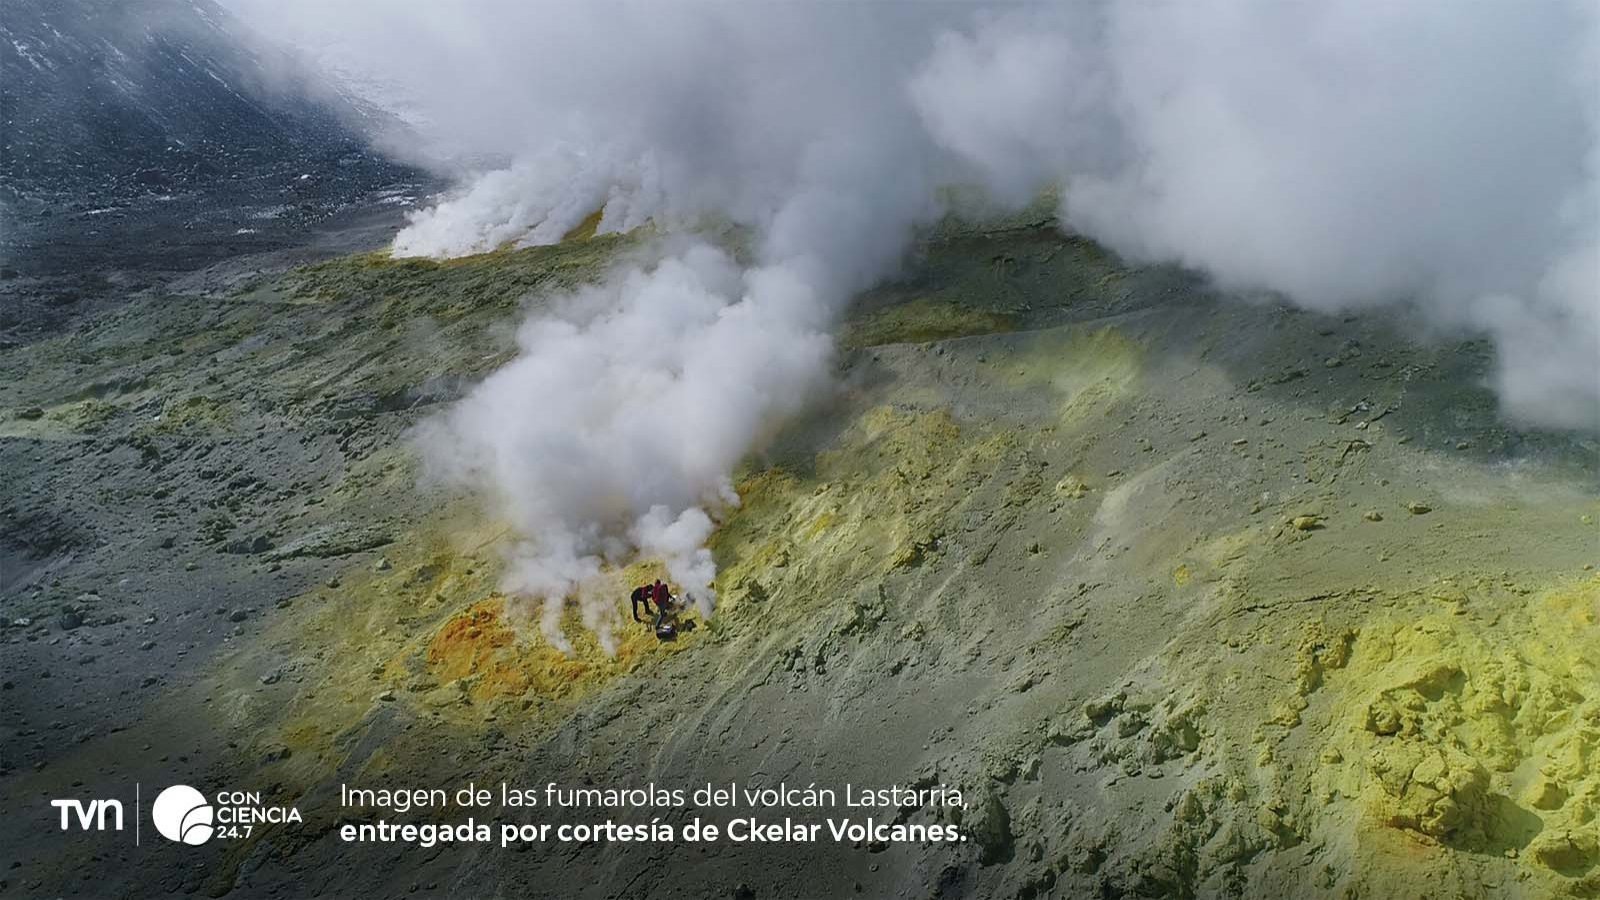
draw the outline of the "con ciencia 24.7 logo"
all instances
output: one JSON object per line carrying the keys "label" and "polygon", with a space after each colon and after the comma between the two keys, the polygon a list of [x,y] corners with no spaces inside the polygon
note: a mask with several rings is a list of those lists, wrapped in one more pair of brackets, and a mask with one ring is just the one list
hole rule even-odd
{"label": "con ciencia 24.7 logo", "polygon": [[[223,840],[248,838],[256,828],[267,825],[298,824],[303,820],[297,807],[263,804],[260,792],[224,790],[209,798],[199,790],[188,785],[178,784],[167,787],[157,795],[150,809],[150,819],[159,834],[170,841],[190,845],[202,845],[215,838]],[[59,809],[61,830],[124,831],[123,803],[117,799],[96,799],[87,801],[72,798],[51,800],[51,805]],[[142,791],[135,786],[135,842],[139,841]]]}

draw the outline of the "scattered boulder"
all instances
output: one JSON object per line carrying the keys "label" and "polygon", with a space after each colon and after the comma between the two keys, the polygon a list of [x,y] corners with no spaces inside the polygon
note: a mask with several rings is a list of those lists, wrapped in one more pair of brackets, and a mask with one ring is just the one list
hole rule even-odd
{"label": "scattered boulder", "polygon": [[329,558],[347,555],[391,544],[396,540],[393,534],[387,527],[379,525],[360,526],[349,523],[340,523],[316,528],[299,538],[285,544],[270,554],[269,559],[276,561],[301,557]]}
{"label": "scattered boulder", "polygon": [[1558,809],[1567,801],[1569,794],[1560,784],[1546,776],[1541,774],[1525,793],[1525,799],[1527,803],[1537,809],[1548,811]]}
{"label": "scattered boulder", "polygon": [[424,706],[434,709],[469,704],[466,684],[459,680],[454,680],[427,691],[421,699]]}
{"label": "scattered boulder", "polygon": [[1535,860],[1542,865],[1558,872],[1575,874],[1587,871],[1600,861],[1600,839],[1591,828],[1576,830],[1565,829],[1541,834],[1529,848]]}
{"label": "scattered boulder", "polygon": [[1369,704],[1364,724],[1365,729],[1373,734],[1380,736],[1388,736],[1396,734],[1401,730],[1403,723],[1401,715],[1391,702],[1385,699]]}
{"label": "scattered boulder", "polygon": [[1113,695],[1086,701],[1083,707],[1084,717],[1097,725],[1102,725],[1123,710],[1126,698],[1123,693]]}
{"label": "scattered boulder", "polygon": [[1482,765],[1456,748],[1398,740],[1377,747],[1368,762],[1368,768],[1381,789],[1380,812],[1385,823],[1391,827],[1414,831],[1438,839],[1469,837],[1461,833],[1478,828],[1488,820],[1490,776]]}
{"label": "scattered boulder", "polygon": [[967,829],[972,838],[980,846],[979,863],[985,866],[1009,861],[1014,855],[1014,836],[1011,829],[1011,819],[1008,810],[995,792],[989,790],[982,799],[973,805]]}
{"label": "scattered boulder", "polygon": [[1069,474],[1056,483],[1054,490],[1057,494],[1067,499],[1079,499],[1087,495],[1090,489],[1087,483],[1078,476]]}
{"label": "scattered boulder", "polygon": [[266,535],[257,535],[253,537],[236,539],[228,542],[224,546],[224,552],[240,555],[251,555],[263,553],[272,548],[272,543]]}

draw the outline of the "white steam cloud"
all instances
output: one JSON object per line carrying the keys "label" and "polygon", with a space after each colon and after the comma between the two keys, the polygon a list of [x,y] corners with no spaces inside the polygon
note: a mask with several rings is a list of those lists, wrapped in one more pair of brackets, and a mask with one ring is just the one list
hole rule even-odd
{"label": "white steam cloud", "polygon": [[1597,143],[1600,91],[1597,7],[1591,3],[1290,3],[1219,0],[1033,8],[990,20],[967,33],[945,35],[911,90],[935,140],[961,154],[1010,197],[1057,178],[1067,184],[1061,220],[1136,260],[1173,260],[1211,273],[1225,286],[1271,289],[1323,311],[1392,303],[1415,303],[1434,323],[1488,332],[1499,344],[1498,386],[1508,414],[1535,423],[1583,427],[1600,422],[1600,197]]}
{"label": "white steam cloud", "polygon": [[[944,184],[975,182],[1001,203],[1019,204],[1059,185],[1062,223],[1138,261],[1175,261],[1210,273],[1222,286],[1273,290],[1319,310],[1409,304],[1439,327],[1487,333],[1498,346],[1497,385],[1508,417],[1540,425],[1600,427],[1600,9],[1587,0],[1458,4],[1220,0],[1004,5],[891,2],[693,3],[348,2],[233,0],[262,30],[333,57],[340,68],[396,89],[424,137],[413,153],[506,160],[412,222],[394,244],[398,255],[446,256],[556,240],[598,207],[604,232],[722,217],[754,234],[753,260],[745,266],[707,244],[681,239],[524,325],[519,358],[487,381],[432,432],[430,447],[450,472],[500,498],[524,539],[508,586],[544,602],[546,630],[556,642],[566,597],[591,595],[605,563],[656,556],[710,614],[712,563],[704,548],[716,514],[733,501],[727,473],[826,379],[832,316],[851,294],[891,272]],[[605,608],[582,613],[604,638]]]}
{"label": "white steam cloud", "polygon": [[393,248],[395,256],[452,257],[490,251],[508,244],[525,247],[555,243],[597,209],[607,211],[599,233],[624,232],[643,225],[666,208],[649,172],[636,165],[605,165],[561,147],[526,161],[480,176],[459,196],[413,215],[410,225],[398,235]]}
{"label": "white steam cloud", "polygon": [[[706,545],[718,513],[738,501],[728,478],[739,459],[815,393],[827,374],[833,314],[848,297],[893,270],[913,227],[936,213],[925,141],[903,87],[919,58],[906,46],[879,46],[879,38],[920,21],[915,9],[887,6],[559,6],[528,13],[507,4],[478,4],[470,13],[453,6],[445,42],[421,34],[437,15],[432,7],[384,8],[385,33],[415,25],[408,65],[443,75],[420,88],[455,87],[429,115],[454,136],[484,131],[483,152],[509,151],[516,160],[415,219],[394,243],[397,255],[451,256],[515,244],[550,243],[603,206],[602,232],[719,216],[749,229],[752,260],[740,265],[724,250],[688,238],[658,247],[654,258],[619,269],[602,284],[553,300],[554,313],[530,319],[519,334],[521,353],[425,433],[429,456],[446,474],[492,495],[521,536],[507,573],[506,589],[539,603],[541,628],[555,646],[570,649],[560,624],[571,600],[606,647],[616,598],[600,590],[606,565],[656,557],[705,616],[712,614],[714,565]],[[489,106],[506,134],[479,119]]]}
{"label": "white steam cloud", "polygon": [[[568,648],[559,628],[565,601],[570,595],[593,596],[607,610],[616,600],[581,588],[601,578],[601,561],[622,562],[639,553],[664,560],[670,576],[710,615],[714,598],[709,586],[715,571],[705,543],[714,526],[708,513],[738,503],[727,475],[763,430],[798,407],[822,375],[829,348],[817,311],[825,305],[811,287],[781,266],[742,270],[720,249],[696,242],[652,264],[622,270],[604,283],[562,299],[559,316],[533,318],[520,331],[520,356],[493,375],[427,434],[432,456],[466,483],[491,487],[524,540],[506,576],[508,590],[543,601],[542,627],[557,647]],[[583,615],[602,624],[604,615],[591,607]],[[597,626],[603,644],[610,632]]]}

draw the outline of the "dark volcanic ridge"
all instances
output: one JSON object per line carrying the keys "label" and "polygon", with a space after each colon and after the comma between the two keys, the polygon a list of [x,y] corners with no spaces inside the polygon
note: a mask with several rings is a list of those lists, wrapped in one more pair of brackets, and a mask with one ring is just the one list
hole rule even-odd
{"label": "dark volcanic ridge", "polygon": [[434,184],[426,174],[372,150],[372,136],[396,125],[384,115],[350,96],[290,79],[291,60],[255,48],[241,25],[216,3],[162,0],[8,0],[0,20],[0,283],[0,342],[13,343],[59,325],[104,301],[149,286],[150,273],[188,271],[225,258],[302,246],[307,230],[345,227],[378,215],[392,220]]}

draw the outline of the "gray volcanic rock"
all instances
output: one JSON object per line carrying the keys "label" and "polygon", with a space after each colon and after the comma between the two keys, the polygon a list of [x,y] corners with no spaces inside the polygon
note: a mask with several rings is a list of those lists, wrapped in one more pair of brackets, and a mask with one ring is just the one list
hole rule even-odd
{"label": "gray volcanic rock", "polygon": [[291,60],[271,57],[249,46],[241,25],[216,3],[162,0],[7,0],[0,26],[0,179],[21,199],[71,194],[68,204],[86,210],[148,194],[168,194],[240,180],[263,188],[277,176],[312,173],[319,183],[306,191],[359,193],[404,171],[369,151],[360,123],[377,124],[382,117],[351,99],[323,90],[314,95],[290,80]]}
{"label": "gray volcanic rock", "polygon": [[362,210],[406,205],[431,183],[427,177],[370,149],[372,134],[393,125],[384,115],[331,88],[310,88],[289,74],[298,70],[295,61],[254,40],[233,17],[211,0],[7,0],[0,10],[0,255],[0,347],[13,344],[156,283],[152,273],[188,270],[228,257],[301,246],[308,228],[340,223]]}
{"label": "gray volcanic rock", "polygon": [[[712,538],[720,603],[714,620],[663,645],[615,599],[615,656],[568,610],[569,656],[553,646],[502,578],[511,532],[490,505],[423,480],[412,433],[454,395],[510,358],[516,316],[602,274],[637,238],[614,235],[438,263],[365,253],[275,273],[189,279],[0,356],[0,736],[4,741],[0,846],[20,867],[0,875],[25,895],[726,897],[1200,897],[1505,896],[1592,896],[1600,861],[1594,841],[1597,601],[1593,436],[1516,430],[1497,419],[1474,344],[1419,343],[1384,314],[1338,319],[1227,297],[1170,268],[1134,269],[1043,223],[931,238],[903,278],[855,300],[841,327],[837,394],[734,473],[740,501]],[[516,786],[952,785],[966,805],[783,812],[961,826],[964,842],[792,844],[410,848],[339,840],[339,787],[459,786],[504,781]],[[212,790],[250,785],[305,812],[305,823],[197,848],[105,843],[97,859],[36,818],[44,799],[179,782]],[[557,821],[555,812],[479,809],[478,820]],[[646,559],[614,574],[627,585],[659,571]],[[1317,362],[1358,343],[1363,352],[1332,368]]]}

